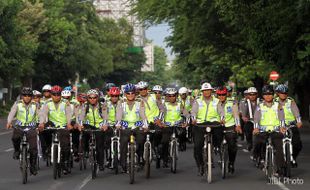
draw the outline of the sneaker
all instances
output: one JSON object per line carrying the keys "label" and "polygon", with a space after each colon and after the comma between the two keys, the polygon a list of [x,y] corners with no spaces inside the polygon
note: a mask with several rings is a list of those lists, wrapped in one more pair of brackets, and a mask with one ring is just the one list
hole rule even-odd
{"label": "sneaker", "polygon": [[232,174],[234,173],[235,169],[234,168],[234,164],[233,163],[229,163],[228,168],[228,172]]}
{"label": "sneaker", "polygon": [[297,168],[298,166],[297,162],[296,161],[292,161],[291,164],[292,168]]}
{"label": "sneaker", "polygon": [[168,168],[169,166],[168,167],[168,163],[169,162],[165,161],[163,163],[163,168]]}
{"label": "sneaker", "polygon": [[104,169],[105,169],[103,164],[99,164],[99,171],[104,171]]}
{"label": "sneaker", "polygon": [[35,174],[36,176],[38,172],[37,171],[37,170],[35,166],[31,166],[30,169],[30,174],[35,176]]}

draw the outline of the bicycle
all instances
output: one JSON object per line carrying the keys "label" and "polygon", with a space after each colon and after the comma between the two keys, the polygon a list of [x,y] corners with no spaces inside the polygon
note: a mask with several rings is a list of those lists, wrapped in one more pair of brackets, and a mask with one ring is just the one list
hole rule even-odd
{"label": "bicycle", "polygon": [[214,122],[212,123],[209,122],[205,123],[197,124],[198,127],[206,128],[206,132],[204,136],[203,157],[204,163],[204,170],[205,174],[204,175],[206,178],[208,183],[210,184],[212,181],[212,169],[213,153],[214,148],[213,150],[212,132],[212,128],[217,127],[221,127],[220,123],[218,122]]}
{"label": "bicycle", "polygon": [[56,179],[61,177],[62,173],[61,168],[62,170],[62,165],[61,152],[61,148],[59,139],[58,134],[58,130],[62,130],[66,128],[64,127],[58,127],[60,128],[52,127],[46,127],[45,130],[51,130],[52,132],[52,137],[51,154],[51,163],[53,166],[53,177],[56,181]]}
{"label": "bicycle", "polygon": [[113,171],[114,169],[115,174],[118,174],[119,170],[120,154],[120,137],[119,130],[115,128],[114,127],[113,133],[114,131],[114,135],[115,136],[111,137],[111,164]]}
{"label": "bicycle", "polygon": [[92,173],[92,179],[95,179],[97,177],[98,169],[97,157],[96,146],[96,142],[95,133],[103,130],[99,129],[98,129],[94,127],[86,127],[89,129],[84,129],[85,132],[90,132],[90,136],[89,151],[89,161]]}
{"label": "bicycle", "polygon": [[22,183],[25,184],[27,183],[28,179],[28,171],[30,163],[29,145],[29,143],[27,139],[27,132],[33,129],[32,127],[26,127],[18,126],[20,127],[15,127],[15,129],[22,131],[22,139],[20,143],[20,150],[21,150],[19,158],[20,163],[20,167],[22,175]]}
{"label": "bicycle", "polygon": [[220,150],[220,157],[221,169],[222,179],[225,179],[226,177],[226,176],[228,165],[229,158],[228,153],[228,146],[226,138],[226,134],[229,133],[235,133],[235,131],[233,130],[224,130],[223,133],[224,134]]}
{"label": "bicycle", "polygon": [[286,177],[291,177],[291,164],[296,162],[293,157],[292,152],[293,152],[292,141],[293,132],[292,134],[292,128],[296,127],[295,125],[291,125],[289,126],[288,126],[283,139],[283,150],[285,162],[285,170],[284,172]]}
{"label": "bicycle", "polygon": [[144,144],[144,152],[143,156],[145,163],[144,167],[147,180],[150,176],[150,166],[152,161],[153,155],[152,148],[152,144],[150,138],[150,134],[155,133],[155,130],[150,130],[147,132],[146,139],[146,140]]}
{"label": "bicycle", "polygon": [[138,157],[136,153],[136,145],[134,133],[135,129],[131,129],[130,132],[130,136],[129,140],[128,147],[127,161],[129,168],[130,184],[133,184],[135,179],[135,170],[137,158]]}

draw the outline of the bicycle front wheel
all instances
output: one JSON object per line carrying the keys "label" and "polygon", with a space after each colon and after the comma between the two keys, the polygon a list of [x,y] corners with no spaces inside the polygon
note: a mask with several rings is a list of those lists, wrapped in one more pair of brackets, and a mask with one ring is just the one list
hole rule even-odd
{"label": "bicycle front wheel", "polygon": [[228,149],[227,144],[223,144],[221,147],[221,167],[222,179],[225,179],[226,177],[228,162]]}
{"label": "bicycle front wheel", "polygon": [[287,143],[285,145],[285,166],[286,164],[285,169],[285,173],[286,177],[290,178],[291,176],[291,156],[290,145],[291,144]]}
{"label": "bicycle front wheel", "polygon": [[27,151],[27,147],[25,146],[22,147],[21,163],[22,181],[24,185],[25,183],[26,185],[28,177],[28,173],[27,168],[28,170]]}
{"label": "bicycle front wheel", "polygon": [[171,156],[171,171],[172,173],[176,173],[177,163],[177,145],[176,141],[173,141],[171,145],[171,151],[172,149]]}
{"label": "bicycle front wheel", "polygon": [[134,144],[130,144],[129,149],[129,168],[130,184],[133,184],[135,179],[135,149]]}
{"label": "bicycle front wheel", "polygon": [[212,147],[211,143],[208,143],[207,146],[207,176],[206,174],[207,178],[208,183],[211,183],[212,181]]}
{"label": "bicycle front wheel", "polygon": [[144,157],[145,161],[145,165],[144,167],[147,180],[150,176],[150,166],[151,162],[150,157],[151,152],[150,151],[150,144],[148,143],[145,144],[144,154],[145,158]]}

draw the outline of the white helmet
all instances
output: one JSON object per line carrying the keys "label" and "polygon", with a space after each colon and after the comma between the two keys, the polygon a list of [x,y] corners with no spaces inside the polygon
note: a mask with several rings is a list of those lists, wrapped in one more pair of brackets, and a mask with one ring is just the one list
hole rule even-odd
{"label": "white helmet", "polygon": [[244,94],[248,94],[248,90],[246,90],[245,89]]}
{"label": "white helmet", "polygon": [[42,91],[50,91],[52,87],[50,84],[47,84],[43,86]]}
{"label": "white helmet", "polygon": [[161,86],[159,85],[155,85],[152,89],[152,91],[158,91],[162,92],[163,90]]}
{"label": "white helmet", "polygon": [[36,96],[41,96],[42,95],[41,92],[37,91],[38,90],[33,90],[33,95]]}
{"label": "white helmet", "polygon": [[178,91],[174,88],[166,88],[165,92],[166,90],[166,95],[175,95],[177,92]]}
{"label": "white helmet", "polygon": [[181,87],[178,92],[180,93],[178,94],[187,94],[188,93],[188,89],[185,87]]}
{"label": "white helmet", "polygon": [[61,93],[62,98],[63,97],[67,97],[71,96],[71,91],[67,90],[63,90]]}
{"label": "white helmet", "polygon": [[205,82],[207,83],[203,83],[201,87],[201,91],[206,90],[213,90],[214,88],[210,85],[212,84]]}
{"label": "white helmet", "polygon": [[139,89],[147,88],[148,86],[148,82],[142,81],[140,81],[137,85],[136,87]]}
{"label": "white helmet", "polygon": [[247,93],[257,93],[257,89],[254,87],[250,87],[249,89],[248,87]]}
{"label": "white helmet", "polygon": [[99,93],[96,89],[92,89],[87,92],[87,96],[94,95],[99,96]]}

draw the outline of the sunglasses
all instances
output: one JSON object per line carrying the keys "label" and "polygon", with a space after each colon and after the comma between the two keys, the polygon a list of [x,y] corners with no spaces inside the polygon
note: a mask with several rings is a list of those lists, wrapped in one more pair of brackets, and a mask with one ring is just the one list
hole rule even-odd
{"label": "sunglasses", "polygon": [[40,96],[33,96],[34,99],[42,98]]}
{"label": "sunglasses", "polygon": [[97,99],[97,97],[88,97],[88,99]]}
{"label": "sunglasses", "polygon": [[218,96],[226,96],[228,94],[218,94]]}
{"label": "sunglasses", "polygon": [[139,89],[140,91],[147,90],[147,88],[142,88],[144,89]]}
{"label": "sunglasses", "polygon": [[61,96],[61,93],[52,93],[52,96]]}
{"label": "sunglasses", "polygon": [[31,97],[33,96],[29,94],[25,94],[22,96],[27,97]]}
{"label": "sunglasses", "polygon": [[120,97],[117,95],[111,95],[111,97]]}
{"label": "sunglasses", "polygon": [[275,95],[272,93],[264,93],[266,94],[262,94],[265,95]]}
{"label": "sunglasses", "polygon": [[176,95],[168,95],[168,97],[176,97]]}
{"label": "sunglasses", "polygon": [[255,96],[257,94],[249,94],[249,96]]}
{"label": "sunglasses", "polygon": [[153,92],[156,94],[161,94],[161,92]]}

